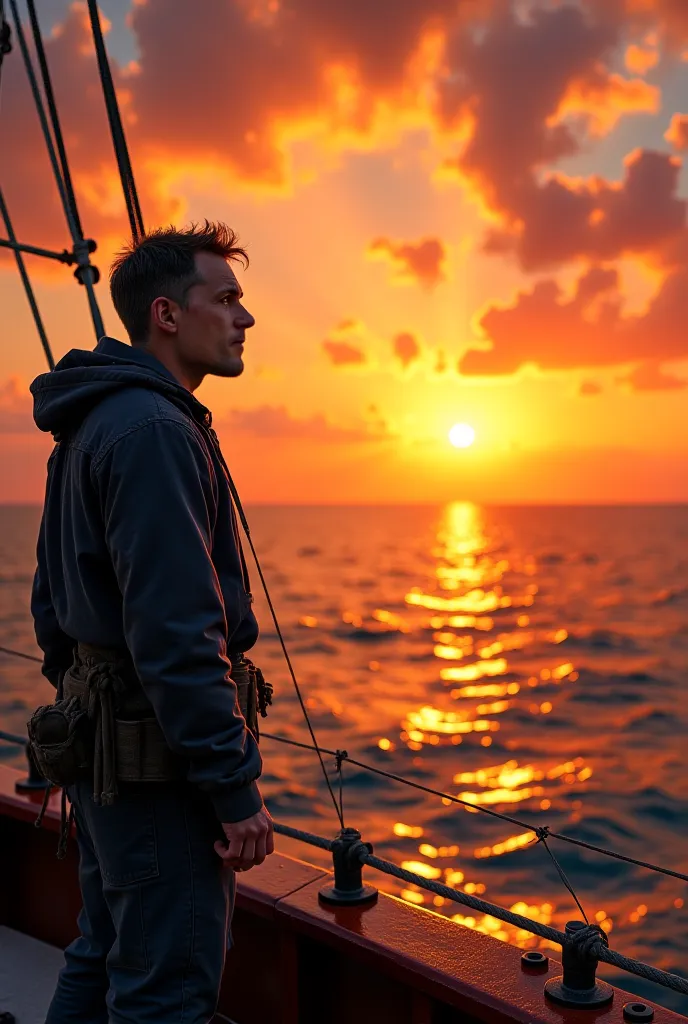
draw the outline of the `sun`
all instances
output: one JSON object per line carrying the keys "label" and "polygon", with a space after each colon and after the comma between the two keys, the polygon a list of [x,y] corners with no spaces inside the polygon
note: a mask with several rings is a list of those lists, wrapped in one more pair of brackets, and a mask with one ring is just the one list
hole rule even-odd
{"label": "sun", "polygon": [[450,443],[457,448],[466,448],[472,445],[475,440],[475,431],[470,425],[463,423],[457,423],[451,427],[448,436]]}

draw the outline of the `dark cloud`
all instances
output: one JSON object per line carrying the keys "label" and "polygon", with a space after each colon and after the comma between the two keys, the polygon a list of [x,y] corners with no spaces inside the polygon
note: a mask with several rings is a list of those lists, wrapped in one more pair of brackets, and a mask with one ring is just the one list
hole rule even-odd
{"label": "dark cloud", "polygon": [[265,406],[257,408],[233,411],[229,416],[218,423],[219,433],[245,433],[259,438],[308,440],[316,442],[335,443],[369,442],[383,439],[386,435],[386,429],[382,420],[376,415],[375,421],[368,426],[357,428],[345,428],[330,424],[322,413],[301,419],[292,416],[285,406]]}
{"label": "dark cloud", "polygon": [[595,396],[601,394],[603,390],[600,384],[592,380],[585,380],[579,383],[578,394],[583,397],[588,396]]}
{"label": "dark cloud", "polygon": [[536,8],[527,20],[518,19],[512,4],[503,4],[481,34],[465,31],[455,35],[449,65],[455,69],[441,87],[438,115],[447,128],[462,124],[468,136],[461,154],[446,166],[455,169],[501,220],[501,228],[493,230],[487,238],[488,252],[515,251],[524,267],[532,269],[577,258],[606,259],[625,253],[652,249],[685,224],[686,205],[675,196],[679,163],[665,154],[646,152],[630,154],[621,187],[597,177],[579,181],[546,172],[558,161],[578,153],[590,133],[605,133],[624,112],[658,110],[659,91],[640,79],[626,79],[607,68],[621,39],[623,24],[620,10],[583,8],[569,4]]}
{"label": "dark cloud", "polygon": [[542,185],[533,184],[522,193],[521,218],[513,228],[489,233],[486,243],[487,251],[498,252],[516,251],[523,267],[530,270],[550,265],[557,265],[577,258],[612,259],[624,254],[657,252],[685,229],[687,202],[677,196],[681,160],[668,154],[638,149],[626,159],[625,174],[619,186],[599,178],[576,181],[553,175]]}
{"label": "dark cloud", "polygon": [[542,280],[529,290],[520,291],[515,302],[508,306],[491,305],[480,319],[480,325],[493,346],[488,350],[469,350],[461,359],[459,367],[462,374],[512,374],[529,363],[544,369],[569,369],[579,367],[610,366],[650,359],[667,361],[688,358],[688,336],[684,327],[688,316],[688,266],[675,269],[667,277],[643,314],[625,317],[621,313],[622,299],[613,269],[593,268],[580,279],[574,296],[566,302],[558,283],[552,279]]}
{"label": "dark cloud", "polygon": [[373,240],[368,247],[367,253],[370,258],[387,260],[391,264],[393,271],[393,279],[398,283],[418,282],[432,288],[445,278],[444,265],[446,251],[443,242],[436,238],[428,238],[416,243],[406,242],[396,242],[383,237]]}
{"label": "dark cloud", "polygon": [[332,363],[336,366],[360,365],[366,362],[366,358],[365,354],[360,347],[351,344],[345,341],[329,340],[323,341],[322,346]]}
{"label": "dark cloud", "polygon": [[398,358],[404,368],[406,368],[420,357],[421,350],[420,346],[415,336],[408,332],[402,332],[393,339],[393,349],[395,357]]}
{"label": "dark cloud", "polygon": [[673,390],[688,388],[688,379],[678,378],[662,371],[660,362],[649,360],[634,369],[628,376],[617,378],[617,382],[628,386],[632,391],[639,392]]}

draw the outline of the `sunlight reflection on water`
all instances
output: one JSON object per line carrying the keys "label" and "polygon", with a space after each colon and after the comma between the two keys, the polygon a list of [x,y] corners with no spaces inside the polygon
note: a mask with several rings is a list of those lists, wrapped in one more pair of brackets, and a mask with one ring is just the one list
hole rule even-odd
{"label": "sunlight reflection on water", "polygon": [[[688,661],[688,520],[683,509],[482,509],[466,501],[442,508],[250,509],[252,532],[318,739],[324,747],[347,749],[352,756],[484,808],[685,871],[688,785],[682,736],[686,736],[685,671]],[[344,817],[374,843],[376,852],[419,873],[560,927],[578,912],[532,831],[344,766]],[[619,950],[679,972],[688,952],[683,883],[559,844],[553,847],[591,919],[600,920]],[[334,834],[336,824],[313,754],[264,740],[263,792],[276,819],[326,835]],[[28,604],[37,513],[0,510],[0,611],[4,644],[34,651]],[[309,743],[265,602],[257,593],[257,611],[264,632],[253,655],[277,689],[266,730]],[[0,709],[3,726],[17,732],[47,692],[31,666],[3,660]],[[536,938],[486,916],[457,913],[457,905],[390,879],[374,878],[382,888],[470,927],[524,947],[541,945]],[[325,854],[286,842],[279,845],[303,859],[326,864]],[[19,757],[2,750],[3,760],[19,764]]]}

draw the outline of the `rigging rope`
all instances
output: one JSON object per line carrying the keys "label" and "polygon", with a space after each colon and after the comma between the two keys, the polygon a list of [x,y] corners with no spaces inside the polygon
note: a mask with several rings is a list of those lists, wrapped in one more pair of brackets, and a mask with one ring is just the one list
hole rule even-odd
{"label": "rigging rope", "polygon": [[[562,946],[567,941],[564,933],[534,920],[437,882],[429,880],[360,849],[358,854],[360,862],[410,884],[414,884],[443,898],[466,906],[479,913],[485,914]],[[672,974],[625,956],[607,948],[600,942],[591,951],[594,956],[606,963],[681,993],[688,995],[688,979]],[[274,832],[331,852],[332,841],[305,831],[274,822]]]}
{"label": "rigging rope", "polygon": [[[14,254],[16,263],[39,337],[51,372],[56,365],[28,273],[22,253],[15,247]],[[1,188],[0,190],[0,212],[9,241],[16,244],[17,240],[15,235],[7,206]]]}
{"label": "rigging rope", "polygon": [[83,232],[78,210],[70,172],[51,80],[47,63],[43,41],[35,7],[34,0],[26,0],[37,55],[46,99],[59,159],[66,203],[68,204],[77,234],[83,238]]}
{"label": "rigging rope", "polygon": [[[365,770],[442,799],[465,806],[474,811],[481,812],[516,825],[534,833],[538,841],[542,842],[547,849],[545,839],[552,838],[640,867],[688,882],[688,875],[648,862],[619,853],[557,832],[553,832],[546,826],[536,826],[488,808],[468,802],[445,792],[428,787],[411,780],[350,757],[346,751],[334,750],[293,740],[288,738],[265,732],[260,732],[263,738],[283,743],[300,749],[317,752],[329,788],[337,808],[337,801],[332,790],[322,756],[327,755]],[[42,659],[4,646],[0,646],[0,653],[28,660],[42,665]],[[303,707],[306,723],[310,726],[310,720],[306,711]],[[294,681],[298,696],[300,696],[299,684]],[[343,828],[343,822],[339,813],[337,814]],[[311,734],[315,742],[311,726]]]}
{"label": "rigging rope", "polygon": [[[445,792],[428,787],[414,781],[346,756],[342,759],[362,769],[438,797],[444,800],[462,805],[472,810],[492,816],[533,832],[540,841],[551,838],[582,847],[591,851],[688,882],[688,875],[603,848],[557,832],[553,832],[546,826],[536,826],[483,806],[474,804]],[[310,745],[272,734],[263,731],[262,737],[280,742],[306,750],[313,750]],[[320,747],[321,752],[336,757],[338,752]]]}
{"label": "rigging rope", "polygon": [[318,756],[325,781],[337,815],[341,828],[344,828],[343,811],[336,797],[316,739],[315,734],[286,646],[257,553],[251,535],[248,522],[241,503],[237,489],[225,462],[225,467],[232,496],[252,553],[285,659],[302,712],[313,743],[313,748]]}
{"label": "rigging rope", "polygon": [[142,215],[119,108],[101,26],[97,0],[88,0],[88,9],[107,114],[133,240],[137,243],[145,233]]}
{"label": "rigging rope", "polygon": [[[15,0],[9,0],[22,55],[56,183],[71,236],[75,256],[79,265],[76,272],[77,279],[84,284],[97,340],[105,334],[105,329],[95,294],[94,285],[98,279],[97,269],[90,263],[89,252],[93,251],[89,242],[85,240],[74,218],[73,211],[57,156],[44,106]],[[43,83],[47,96],[52,89],[47,62],[40,67],[43,73]],[[62,137],[56,110],[53,128],[56,140]],[[39,25],[36,20],[34,35],[37,40],[36,45],[42,47]]]}

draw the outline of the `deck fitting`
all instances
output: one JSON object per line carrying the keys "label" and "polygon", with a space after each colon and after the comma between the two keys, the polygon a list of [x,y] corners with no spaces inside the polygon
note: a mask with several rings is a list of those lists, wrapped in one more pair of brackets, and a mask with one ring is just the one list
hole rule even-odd
{"label": "deck fitting", "polygon": [[353,828],[343,828],[332,844],[332,849],[334,872],[334,883],[320,888],[319,897],[323,903],[339,905],[343,904],[352,905],[370,903],[377,900],[378,891],[375,887],[364,884],[362,880],[362,864],[360,858],[361,852],[372,853],[372,844],[362,842],[361,833]]}
{"label": "deck fitting", "polygon": [[591,926],[579,921],[567,922],[565,931],[567,940],[562,947],[562,957],[563,975],[549,980],[545,985],[545,992],[548,997],[560,1005],[572,1007],[592,1009],[606,1005],[613,1000],[614,991],[610,984],[595,978],[598,961],[592,950],[601,935],[606,943],[606,938],[598,926]]}
{"label": "deck fitting", "polygon": [[522,968],[531,972],[544,972],[549,967],[549,959],[543,952],[531,950],[523,953],[521,957],[521,964]]}
{"label": "deck fitting", "polygon": [[[15,790],[18,794],[44,790],[51,787],[51,783],[42,776],[35,763],[27,742],[25,749],[29,771],[26,777],[19,779],[15,782]],[[2,1024],[2,1020],[0,1017],[0,1024]]]}
{"label": "deck fitting", "polygon": [[623,1014],[624,1020],[633,1024],[649,1024],[654,1018],[654,1009],[648,1004],[638,1001],[635,1001],[624,1004],[623,1009]]}

